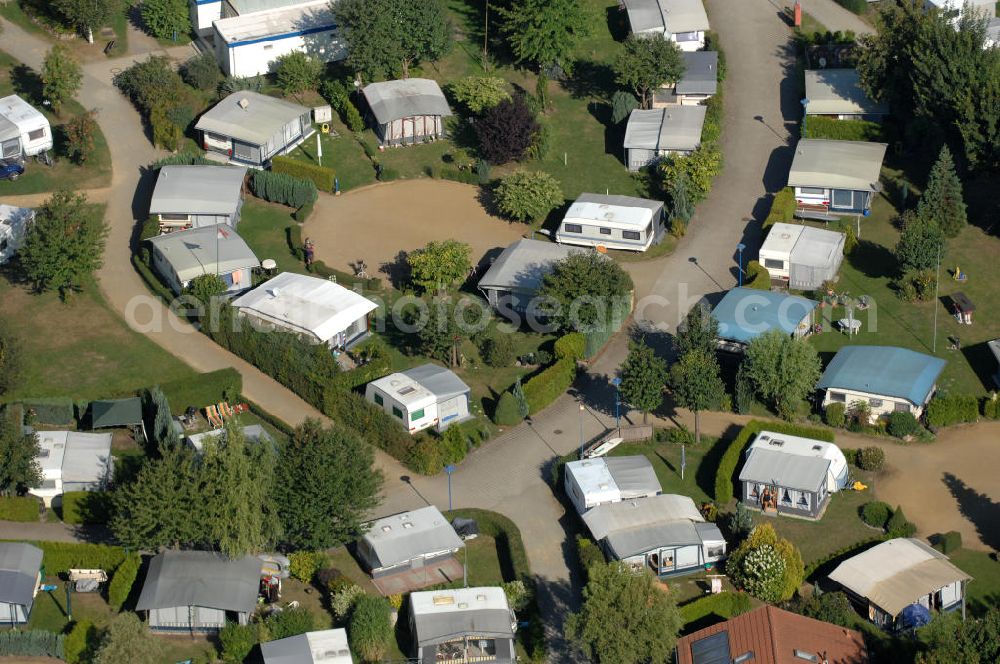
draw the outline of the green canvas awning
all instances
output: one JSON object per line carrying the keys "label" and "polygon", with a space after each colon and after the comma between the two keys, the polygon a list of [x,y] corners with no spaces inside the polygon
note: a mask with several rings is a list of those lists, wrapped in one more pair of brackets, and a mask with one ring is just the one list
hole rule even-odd
{"label": "green canvas awning", "polygon": [[142,423],[142,414],[141,401],[139,396],[127,399],[94,401],[90,404],[92,429],[138,425]]}

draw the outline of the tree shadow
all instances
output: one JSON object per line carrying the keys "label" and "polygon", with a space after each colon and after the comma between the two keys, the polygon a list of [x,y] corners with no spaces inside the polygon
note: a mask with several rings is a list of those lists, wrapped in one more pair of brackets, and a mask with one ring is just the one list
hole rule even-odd
{"label": "tree shadow", "polygon": [[575,99],[594,98],[608,101],[617,89],[614,71],[610,65],[603,62],[588,60],[580,60],[574,66],[572,76],[562,84]]}
{"label": "tree shadow", "polygon": [[44,104],[44,96],[41,78],[36,72],[26,65],[22,63],[14,67],[10,71],[10,80],[15,92],[31,104],[36,106]]}
{"label": "tree shadow", "polygon": [[983,543],[993,549],[1000,549],[1000,503],[994,501],[989,495],[977,492],[963,481],[951,473],[944,473],[942,480],[958,503],[960,511],[964,517],[973,523]]}
{"label": "tree shadow", "polygon": [[962,347],[961,351],[967,362],[973,369],[987,391],[997,390],[998,386],[996,378],[1000,373],[997,366],[997,361],[989,347],[987,341],[973,345]]}
{"label": "tree shadow", "polygon": [[869,278],[885,278],[897,276],[897,261],[889,248],[868,240],[861,240],[848,257],[850,264]]}
{"label": "tree shadow", "polygon": [[607,27],[613,39],[617,42],[623,42],[630,33],[630,29],[627,15],[622,5],[617,3],[607,7],[605,11]]}
{"label": "tree shadow", "polygon": [[401,249],[392,259],[379,265],[378,272],[385,275],[395,289],[401,289],[410,282],[412,274],[408,259],[408,253]]}

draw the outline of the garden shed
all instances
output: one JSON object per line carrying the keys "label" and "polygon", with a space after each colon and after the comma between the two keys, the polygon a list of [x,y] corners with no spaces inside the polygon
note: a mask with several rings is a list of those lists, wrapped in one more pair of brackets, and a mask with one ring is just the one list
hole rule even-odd
{"label": "garden shed", "polygon": [[568,209],[556,233],[556,242],[588,247],[637,251],[644,251],[662,240],[666,232],[666,221],[662,201],[626,196],[582,193]]}
{"label": "garden shed", "polygon": [[73,431],[37,431],[41,454],[36,458],[42,471],[42,484],[29,490],[31,494],[40,497],[46,506],[50,506],[55,498],[67,492],[103,490],[111,480],[114,466],[111,451],[113,435],[109,433],[89,433]]}
{"label": "garden shed", "polygon": [[703,126],[707,108],[700,106],[676,106],[647,110],[636,109],[630,113],[627,123],[624,141],[625,163],[630,171],[637,171],[641,168],[655,163],[664,157],[674,154],[683,156],[691,153],[700,145]]}
{"label": "garden shed", "polygon": [[918,418],[936,391],[936,383],[947,362],[943,359],[899,347],[852,345],[841,348],[827,366],[816,387],[824,393],[822,404],[824,409],[832,403],[840,403],[847,407],[858,401],[867,403],[873,418],[893,412],[909,412]]}
{"label": "garden shed", "polygon": [[435,566],[452,557],[465,546],[452,526],[436,507],[428,506],[423,508],[378,519],[370,523],[366,533],[357,545],[357,553],[374,578],[409,570]]}
{"label": "garden shed", "polygon": [[311,108],[251,91],[239,91],[228,95],[200,117],[194,128],[202,133],[202,146],[207,152],[206,157],[226,163],[262,168],[269,166],[272,157],[289,152],[315,133],[311,120]]}
{"label": "garden shed", "polygon": [[491,306],[501,312],[512,311],[518,313],[526,312],[542,284],[545,276],[554,270],[555,265],[566,258],[577,250],[556,243],[525,238],[517,241],[505,248],[493,262],[478,283],[478,287]]}
{"label": "garden shed", "polygon": [[768,271],[772,280],[779,281],[791,288],[799,290],[817,290],[824,282],[835,279],[843,260],[846,237],[844,233],[795,224],[778,222],[772,226],[759,251],[759,261]]}
{"label": "garden shed", "polygon": [[910,606],[916,604],[932,611],[947,611],[960,609],[964,619],[966,586],[971,577],[951,563],[947,556],[915,538],[896,538],[881,543],[844,561],[831,572],[828,578],[842,587],[856,604],[860,605],[871,622],[886,629],[894,628],[901,613]]}
{"label": "garden shed", "polygon": [[801,337],[810,332],[814,309],[819,305],[815,301],[789,294],[741,287],[729,290],[711,313],[718,323],[718,337],[721,347],[725,350],[740,352],[755,338],[771,330],[777,329],[790,336]]}
{"label": "garden shed", "polygon": [[601,457],[572,461],[564,465],[564,482],[567,495],[581,514],[598,505],[654,496],[661,492],[661,485],[648,458],[642,455],[617,457]]}
{"label": "garden shed", "polygon": [[23,245],[28,225],[34,220],[35,214],[33,209],[0,204],[0,266],[10,260]]}
{"label": "garden shed", "polygon": [[346,630],[342,628],[310,632],[259,644],[264,664],[354,664],[349,647]]}
{"label": "garden shed", "polygon": [[160,168],[150,204],[149,213],[159,218],[161,232],[180,229],[196,228],[225,224],[235,227],[238,223],[243,202],[242,190],[247,168],[203,165],[168,165]]}
{"label": "garden shed", "polygon": [[174,293],[179,294],[197,277],[215,273],[226,285],[228,293],[239,293],[252,287],[252,271],[260,266],[260,262],[245,241],[227,224],[216,225],[173,232],[148,239],[151,249],[151,263],[164,282]]}
{"label": "garden shed", "polygon": [[169,550],[152,557],[135,609],[146,613],[150,630],[170,632],[213,632],[222,629],[227,622],[237,622],[242,625],[248,624],[250,614],[255,610],[260,584],[262,564],[260,559],[248,556],[238,560],[231,560],[218,553],[203,551],[185,551]]}
{"label": "garden shed", "polygon": [[810,116],[826,116],[844,120],[863,120],[880,121],[888,112],[887,104],[873,101],[860,86],[859,74],[856,69],[830,68],[832,69],[805,70],[805,115]]}
{"label": "garden shed", "polygon": [[30,617],[38,587],[42,579],[41,571],[43,559],[43,551],[33,545],[19,542],[0,542],[0,623],[12,626],[27,623]]}
{"label": "garden shed", "polygon": [[798,209],[796,213],[799,217],[833,221],[839,215],[866,213],[870,209],[873,195],[881,190],[879,179],[887,144],[871,142],[818,139],[800,139],[797,144],[786,185],[794,188]]}
{"label": "garden shed", "polygon": [[471,389],[453,371],[432,363],[428,363],[400,372],[391,374],[368,383],[365,396],[367,400],[398,419],[411,434],[433,426],[439,431],[443,431],[450,426],[472,418],[469,409]]}
{"label": "garden shed", "polygon": [[631,31],[637,35],[650,35],[661,34],[669,40],[674,41],[682,51],[698,51],[705,47],[705,34],[710,28],[708,17],[701,0],[619,0],[627,13]]}
{"label": "garden shed", "polygon": [[517,624],[516,617],[509,605],[504,590],[499,587],[473,587],[410,593],[409,597],[410,613],[410,628],[414,643],[414,656],[418,662],[493,662],[512,664],[517,661],[514,639]]}
{"label": "garden shed", "polygon": [[24,156],[33,156],[50,151],[53,147],[53,135],[49,121],[40,111],[15,94],[0,98],[0,116],[12,123],[19,129]]}
{"label": "garden shed", "polygon": [[451,116],[452,112],[437,82],[430,79],[411,78],[407,79],[377,82],[365,86],[362,93],[368,105],[381,146],[417,143],[444,136],[445,132],[442,118]]}

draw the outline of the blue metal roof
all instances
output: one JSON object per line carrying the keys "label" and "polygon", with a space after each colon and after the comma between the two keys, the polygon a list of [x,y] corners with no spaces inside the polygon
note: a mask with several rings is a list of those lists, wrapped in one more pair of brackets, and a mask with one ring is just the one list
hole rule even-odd
{"label": "blue metal roof", "polygon": [[747,343],[756,337],[772,329],[779,329],[788,334],[792,334],[800,322],[817,306],[817,302],[798,296],[746,288],[736,288],[729,291],[713,310],[712,315],[719,323],[719,338],[740,343]]}
{"label": "blue metal roof", "polygon": [[946,363],[945,360],[903,348],[884,346],[858,346],[845,346],[835,356],[826,369],[817,385],[819,389],[840,389],[858,391],[891,397],[904,398],[918,406],[925,403]]}

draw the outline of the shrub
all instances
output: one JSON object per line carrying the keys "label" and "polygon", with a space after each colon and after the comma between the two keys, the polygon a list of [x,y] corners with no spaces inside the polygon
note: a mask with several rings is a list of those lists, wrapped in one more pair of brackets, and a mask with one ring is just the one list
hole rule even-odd
{"label": "shrub", "polygon": [[501,77],[491,76],[467,76],[450,83],[447,88],[455,100],[470,112],[477,115],[490,108],[494,107],[500,103],[511,99],[506,80]]}
{"label": "shrub", "polygon": [[67,573],[69,569],[76,568],[101,569],[108,571],[115,569],[122,563],[125,558],[124,548],[100,544],[49,541],[28,541],[43,550],[44,562],[47,574],[56,575]]}
{"label": "shrub", "polygon": [[185,82],[199,90],[208,91],[216,90],[222,79],[222,74],[214,54],[210,52],[204,52],[187,60],[182,66],[180,72]]}
{"label": "shrub", "polygon": [[504,426],[513,426],[519,424],[522,420],[518,403],[516,397],[509,391],[505,391],[500,397],[497,403],[494,413],[494,421],[497,425]]}
{"label": "shrub", "polygon": [[296,178],[311,181],[319,191],[329,192],[333,191],[335,184],[335,171],[331,168],[313,164],[286,156],[274,156],[271,162],[271,172],[286,174]]}
{"label": "shrub", "polygon": [[4,521],[27,522],[35,522],[39,521],[40,504],[38,500],[32,497],[24,496],[26,497],[0,497],[0,520]]}
{"label": "shrub", "polygon": [[578,360],[583,358],[586,350],[586,338],[584,334],[579,332],[573,332],[564,335],[557,339],[554,344],[554,352],[556,359],[570,358],[574,360]]}
{"label": "shrub", "polygon": [[307,608],[286,608],[279,612],[270,614],[265,622],[270,638],[275,640],[306,633],[316,628],[316,622],[314,616]]}
{"label": "shrub", "polygon": [[877,471],[881,469],[885,460],[885,451],[879,447],[869,446],[861,449],[857,452],[856,462],[857,466],[863,470],[870,471]]}
{"label": "shrub", "polygon": [[74,621],[72,628],[63,641],[63,656],[68,664],[77,664],[90,660],[91,651],[98,641],[98,632],[95,626],[88,620]]}
{"label": "shrub", "polygon": [[808,598],[798,597],[790,603],[786,608],[796,613],[818,620],[846,627],[852,627],[856,618],[856,614],[845,592],[836,592],[817,593]]}
{"label": "shrub", "polygon": [[498,333],[484,339],[481,347],[481,351],[483,359],[488,366],[497,368],[509,366],[513,363],[515,350],[512,339],[509,334]]}
{"label": "shrub", "polygon": [[751,599],[748,594],[725,591],[717,594],[701,597],[685,604],[679,608],[682,619],[685,625],[690,625],[711,616],[718,616],[726,620],[748,612],[751,608]]}
{"label": "shrub", "polygon": [[557,361],[528,380],[523,386],[524,394],[529,406],[529,414],[534,414],[542,410],[569,389],[575,379],[577,368],[576,361],[568,358],[564,358]]}
{"label": "shrub", "polygon": [[138,554],[132,552],[123,561],[114,572],[108,587],[108,602],[114,611],[118,612],[128,599],[141,565],[141,560]]}
{"label": "shrub", "polygon": [[794,189],[790,187],[785,187],[774,196],[769,213],[762,225],[762,229],[766,231],[776,223],[790,223],[794,218],[794,213],[797,205],[794,193]]}
{"label": "shrub", "polygon": [[889,519],[891,512],[891,508],[887,503],[880,501],[872,501],[864,504],[861,509],[861,518],[867,525],[877,528],[884,528]]}
{"label": "shrub", "polygon": [[559,182],[545,171],[532,172],[517,170],[504,177],[494,191],[494,198],[498,209],[503,216],[524,223],[540,222],[555,208],[564,203],[564,196]]}
{"label": "shrub", "polygon": [[912,413],[908,411],[896,411],[889,414],[887,420],[887,430],[893,437],[902,438],[918,434],[921,429],[920,424]]}
{"label": "shrub", "polygon": [[778,536],[771,524],[759,524],[730,556],[726,564],[726,573],[732,578],[735,585],[745,589],[759,599],[769,602],[789,599],[794,595],[804,578],[804,568],[800,553],[791,542]]}
{"label": "shrub", "polygon": [[[322,409],[324,414],[354,430],[365,440],[405,463],[411,454],[411,450],[416,444],[415,439],[409,435],[397,420],[380,408],[368,402],[361,395],[336,389],[328,389],[325,393]],[[439,465],[433,472],[441,470]]]}
{"label": "shrub", "polygon": [[310,582],[318,571],[326,564],[329,558],[325,552],[319,551],[296,551],[289,554],[290,562],[290,567],[289,572],[292,577],[306,583]]}
{"label": "shrub", "polygon": [[302,51],[294,51],[280,56],[275,61],[274,65],[276,82],[286,95],[295,95],[309,90],[313,90],[318,86],[320,78],[325,66],[322,61]]}
{"label": "shrub", "polygon": [[241,664],[259,642],[258,634],[260,630],[256,624],[243,625],[233,622],[228,622],[219,633],[222,657],[227,664]]}
{"label": "shrub", "polygon": [[926,419],[929,426],[938,427],[977,421],[979,416],[979,406],[977,398],[971,395],[953,394],[939,394],[932,399],[926,410]]}
{"label": "shrub", "polygon": [[912,537],[916,531],[916,525],[907,520],[901,506],[897,506],[895,510],[889,518],[885,527],[890,538],[905,538]]}
{"label": "shrub", "polygon": [[481,152],[488,161],[498,165],[524,158],[538,131],[539,125],[532,110],[526,102],[524,95],[517,95],[511,99],[501,101],[496,106],[486,109],[475,124],[475,130]]}
{"label": "shrub", "polygon": [[877,142],[883,140],[882,125],[876,122],[861,120],[839,120],[834,118],[819,116],[810,116],[805,124],[804,138],[816,139],[843,140],[869,142]]}
{"label": "shrub", "polygon": [[317,188],[312,181],[292,176],[287,174],[261,170],[255,170],[250,180],[250,185],[254,195],[270,202],[275,202],[289,207],[298,208],[315,201],[317,197]]}
{"label": "shrub", "polygon": [[935,547],[945,554],[950,554],[962,547],[962,538],[961,533],[954,531],[950,531],[943,534],[939,534],[935,539]]}
{"label": "shrub", "polygon": [[25,400],[21,402],[25,410],[26,416],[30,422],[34,422],[53,425],[69,425],[74,423],[74,405],[72,399],[68,398],[53,398]]}
{"label": "shrub", "polygon": [[671,184],[682,178],[686,178],[688,185],[688,193],[692,203],[697,203],[705,199],[711,190],[714,177],[721,172],[723,165],[723,156],[717,145],[704,143],[695,150],[686,156],[670,156],[659,165],[665,187],[669,188]]}
{"label": "shrub", "polygon": [[506,596],[510,608],[515,611],[521,611],[525,609],[532,598],[532,592],[522,579],[517,579],[513,581],[503,583],[502,587]]}
{"label": "shrub", "polygon": [[[365,124],[362,116],[356,105],[349,99],[343,108],[342,119],[351,131],[356,133],[364,131]],[[366,149],[366,154],[369,152]]]}
{"label": "shrub", "polygon": [[842,403],[831,403],[826,406],[824,414],[824,420],[827,425],[836,428],[840,428],[844,426],[846,419],[846,406]]}
{"label": "shrub", "polygon": [[362,595],[358,600],[352,613],[348,628],[349,641],[352,650],[359,655],[362,661],[369,662],[381,661],[388,649],[392,634],[392,626],[390,620],[390,606],[384,598],[370,595]]}
{"label": "shrub", "polygon": [[343,586],[331,591],[330,598],[330,609],[333,614],[335,619],[339,621],[344,621],[350,613],[358,599],[365,594],[363,589],[359,586],[351,584]]}
{"label": "shrub", "polygon": [[982,406],[982,413],[984,418],[992,420],[1000,418],[1000,398],[998,398],[997,393],[993,392],[990,396],[984,399]]}
{"label": "shrub", "polygon": [[13,630],[0,632],[0,657],[12,656],[29,657],[45,657],[64,658],[64,636],[53,632],[37,630]]}
{"label": "shrub", "polygon": [[751,260],[747,265],[744,281],[744,287],[753,289],[766,290],[770,290],[771,282],[770,272],[757,261]]}
{"label": "shrub", "polygon": [[586,536],[577,534],[576,539],[577,553],[581,568],[586,572],[596,565],[601,565],[605,564],[606,560],[604,553],[600,548],[593,540]]}
{"label": "shrub", "polygon": [[218,164],[198,154],[187,152],[182,152],[177,154],[171,155],[158,160],[150,166],[151,170],[157,170],[168,165],[216,165]]}

